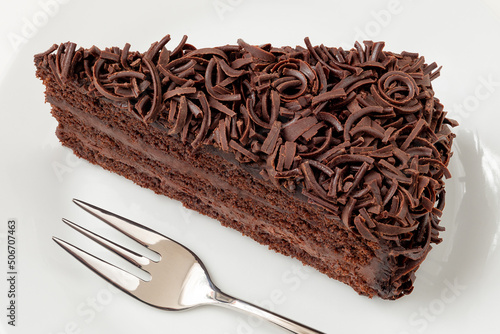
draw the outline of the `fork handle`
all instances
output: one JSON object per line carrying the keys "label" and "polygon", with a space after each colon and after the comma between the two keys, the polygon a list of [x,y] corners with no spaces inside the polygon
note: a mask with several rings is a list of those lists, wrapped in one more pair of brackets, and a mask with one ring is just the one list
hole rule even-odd
{"label": "fork handle", "polygon": [[248,313],[248,314],[257,316],[266,320],[292,333],[301,334],[324,334],[324,333],[287,318],[250,303],[230,296],[224,293],[217,291],[213,299],[217,301],[216,305],[222,306],[239,310]]}

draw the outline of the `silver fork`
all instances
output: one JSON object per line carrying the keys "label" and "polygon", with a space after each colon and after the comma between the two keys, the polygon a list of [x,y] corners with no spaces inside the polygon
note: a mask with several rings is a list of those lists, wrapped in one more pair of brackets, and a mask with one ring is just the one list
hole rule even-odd
{"label": "silver fork", "polygon": [[74,229],[127,260],[139,268],[150,274],[151,279],[146,281],[122,269],[96,257],[77,247],[56,237],[52,239],[90,269],[118,288],[143,302],[155,307],[166,310],[183,310],[202,305],[217,305],[235,309],[264,318],[274,324],[293,333],[304,334],[318,334],[322,333],[307,326],[226,294],[213,284],[204,265],[197,255],[181,244],[151,229],[103,209],[74,198],[73,202],[88,212],[92,214],[160,256],[160,260],[153,260],[94,233],[68,220],[63,218],[64,222]]}

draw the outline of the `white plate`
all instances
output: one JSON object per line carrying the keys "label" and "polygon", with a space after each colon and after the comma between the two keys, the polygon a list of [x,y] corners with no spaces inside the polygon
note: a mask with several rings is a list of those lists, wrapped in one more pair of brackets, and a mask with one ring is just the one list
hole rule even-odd
{"label": "white plate", "polygon": [[[284,333],[278,329],[225,309],[206,307],[186,312],[167,313],[150,307],[114,289],[59,248],[51,239],[54,234],[106,257],[107,252],[88,242],[61,222],[63,216],[112,236],[109,229],[71,203],[73,197],[89,201],[148,225],[192,248],[204,260],[217,284],[228,293],[256,303],[328,333],[495,333],[499,299],[500,255],[498,247],[500,212],[500,150],[496,140],[499,135],[500,73],[498,64],[500,21],[494,2],[380,1],[334,2],[213,0],[205,1],[106,2],[94,0],[59,3],[52,0],[31,3],[30,12],[9,31],[22,35],[32,23],[35,27],[1,81],[0,141],[2,156],[0,167],[0,269],[7,276],[7,220],[17,218],[17,327],[7,325],[7,278],[0,278],[0,332],[57,334],[66,333]],[[385,301],[358,296],[352,289],[313,270],[303,268],[299,262],[277,254],[232,230],[220,226],[218,222],[184,209],[179,203],[136,186],[132,182],[75,158],[69,150],[62,147],[54,134],[56,124],[44,99],[42,83],[35,78],[32,56],[56,43],[70,40],[87,47],[93,44],[103,47],[131,43],[133,49],[143,50],[167,33],[172,34],[174,46],[185,33],[194,45],[201,47],[234,43],[241,37],[253,44],[269,42],[278,45],[303,45],[303,38],[308,35],[314,44],[351,47],[355,39],[386,40],[386,49],[393,51],[417,51],[444,66],[441,77],[434,82],[435,92],[452,116],[460,121],[451,166],[453,178],[447,182],[447,204],[442,224],[446,227],[443,243],[434,248],[418,272],[414,293],[397,301]]]}

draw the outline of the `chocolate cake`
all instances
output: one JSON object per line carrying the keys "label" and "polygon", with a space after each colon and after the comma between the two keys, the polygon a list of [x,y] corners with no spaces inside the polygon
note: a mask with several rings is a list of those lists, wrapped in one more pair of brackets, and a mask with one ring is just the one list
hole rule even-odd
{"label": "chocolate cake", "polygon": [[280,253],[294,257],[334,279],[346,283],[362,295],[395,299],[412,292],[416,271],[431,249],[431,244],[440,243],[439,232],[445,230],[439,223],[445,202],[444,177],[451,177],[448,168],[454,136],[450,129],[456,122],[447,118],[442,105],[434,95],[431,83],[441,72],[435,63],[427,64],[423,56],[408,52],[396,53],[384,51],[384,43],[367,41],[349,50],[322,45],[313,46],[307,37],[304,47],[275,47],[270,44],[255,46],[240,40],[234,45],[198,49],[186,42],[186,35],[172,51],[165,46],[171,37],[166,36],[143,53],[130,50],[130,43],[121,48],[79,48],[72,42],[55,45],[34,57],[36,73],[46,87],[46,99],[52,106],[52,113],[59,123],[56,133],[63,145],[71,148],[76,155],[154,191],[180,201],[187,207],[214,218]]}

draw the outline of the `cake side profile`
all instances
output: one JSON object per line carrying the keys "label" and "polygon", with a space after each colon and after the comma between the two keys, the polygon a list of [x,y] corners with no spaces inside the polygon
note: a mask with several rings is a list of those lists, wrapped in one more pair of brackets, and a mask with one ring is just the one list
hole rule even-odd
{"label": "cake side profile", "polygon": [[457,123],[447,118],[443,106],[435,96],[430,82],[440,75],[436,63],[428,64],[416,53],[404,52],[400,54],[384,51],[384,42],[365,42],[348,51],[323,45],[315,46],[306,38],[304,47],[274,47],[269,44],[255,46],[238,39],[238,44],[198,49],[187,43],[186,35],[172,51],[166,48],[171,36],[166,36],[143,53],[130,50],[130,43],[123,47],[78,49],[74,43],[63,43],[35,56],[36,73],[46,87],[46,98],[58,123],[56,133],[62,144],[72,149],[76,155],[152,190],[180,201],[187,207],[216,219],[280,253],[294,257],[331,277],[347,284],[362,295],[395,299],[412,292],[415,273],[434,243],[439,243],[440,219],[445,203],[444,178],[451,177],[448,168],[454,135],[449,128]]}

